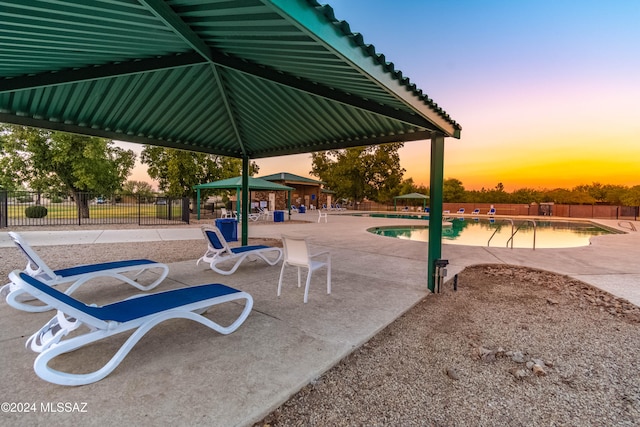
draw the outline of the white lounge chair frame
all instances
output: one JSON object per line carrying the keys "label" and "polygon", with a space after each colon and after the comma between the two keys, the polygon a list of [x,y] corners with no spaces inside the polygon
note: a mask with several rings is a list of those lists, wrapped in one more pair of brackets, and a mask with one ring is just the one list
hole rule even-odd
{"label": "white lounge chair frame", "polygon": [[[217,227],[209,225],[202,225],[201,229],[207,243],[207,249],[204,255],[198,259],[196,265],[202,262],[209,263],[211,269],[216,272],[223,275],[228,275],[233,274],[245,259],[256,260],[259,258],[263,260],[268,264],[272,266],[279,262],[283,254],[282,249],[275,247],[263,245],[243,246],[235,248],[231,248],[221,232]],[[218,264],[228,263],[234,262],[230,269],[219,268]]]}
{"label": "white lounge chair frame", "polygon": [[[220,284],[211,284],[171,290],[154,294],[142,295],[100,307],[89,306],[20,271],[10,272],[10,278],[46,304],[55,308],[59,311],[49,322],[27,340],[26,346],[39,354],[34,363],[34,370],[39,377],[49,382],[61,385],[85,385],[101,380],[112,372],[141,338],[152,328],[165,320],[178,318],[191,319],[225,335],[233,332],[246,320],[253,306],[253,299],[249,294]],[[73,351],[89,344],[131,330],[135,330],[115,354],[102,368],[87,374],[74,374],[58,371],[48,366],[49,362],[59,355]],[[245,299],[244,309],[237,319],[227,327],[223,326],[201,315],[211,306],[240,299]],[[83,325],[88,327],[89,331],[65,340],[63,338]]]}
{"label": "white lounge chair frame", "polygon": [[[286,266],[292,266],[297,267],[298,279],[298,287],[301,287],[301,268],[307,268],[308,270],[304,295],[304,303],[308,303],[308,296],[312,272],[320,268],[327,267],[327,294],[331,294],[331,255],[329,251],[324,251],[313,254],[310,254],[307,237],[290,236],[284,235],[282,236],[285,254],[281,270],[277,291],[278,298],[281,294],[284,271]],[[325,257],[324,261],[317,260],[321,257]]]}
{"label": "white lounge chair frame", "polygon": [[[29,275],[50,286],[68,283],[73,283],[63,292],[69,295],[83,284],[99,275],[103,277],[108,276],[128,284],[144,291],[152,289],[164,280],[168,274],[170,268],[165,264],[146,259],[126,260],[96,264],[81,265],[59,270],[52,270],[37,254],[17,232],[7,232],[11,238],[27,259],[27,263],[24,272]],[[0,288],[0,295],[6,295],[6,300],[8,304],[17,309],[29,312],[44,312],[52,309],[48,306],[26,304],[25,302],[33,299],[19,284],[10,283]],[[158,270],[158,278],[151,283],[146,285],[137,282],[137,278],[146,270]],[[124,273],[136,272],[132,277],[128,277]]]}
{"label": "white lounge chair frame", "polygon": [[327,223],[328,218],[327,214],[328,216],[327,212],[324,211],[320,209],[318,211],[319,216],[318,217],[318,223],[320,223],[322,218],[324,218],[324,222]]}

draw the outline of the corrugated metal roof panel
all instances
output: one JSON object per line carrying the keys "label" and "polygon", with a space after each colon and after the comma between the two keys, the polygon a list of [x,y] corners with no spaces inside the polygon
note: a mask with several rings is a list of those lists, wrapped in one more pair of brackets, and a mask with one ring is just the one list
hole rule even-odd
{"label": "corrugated metal roof panel", "polygon": [[312,0],[172,0],[111,0],[99,2],[68,2],[25,0],[18,2],[0,1],[0,120],[119,139],[212,152],[225,155],[259,157],[377,143],[428,138],[431,131],[458,137],[460,127],[369,45],[365,45],[360,35],[352,33],[346,23],[335,20],[331,9]]}

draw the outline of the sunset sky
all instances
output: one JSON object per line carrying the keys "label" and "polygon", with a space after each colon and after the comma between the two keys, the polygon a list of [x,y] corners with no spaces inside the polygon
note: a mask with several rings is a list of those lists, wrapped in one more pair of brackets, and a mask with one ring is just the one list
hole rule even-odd
{"label": "sunset sky", "polygon": [[[636,0],[486,0],[333,0],[328,3],[334,8],[336,17],[349,23],[352,31],[361,33],[366,43],[370,43],[462,126],[462,139],[445,139],[445,178],[458,178],[467,189],[493,188],[501,181],[507,191],[523,188],[571,188],[576,185],[597,182],[605,184],[640,185],[640,1]],[[400,153],[406,179],[412,177],[417,184],[429,185],[429,141],[408,142]],[[311,169],[310,154],[258,160],[261,175],[284,171],[306,176]]]}

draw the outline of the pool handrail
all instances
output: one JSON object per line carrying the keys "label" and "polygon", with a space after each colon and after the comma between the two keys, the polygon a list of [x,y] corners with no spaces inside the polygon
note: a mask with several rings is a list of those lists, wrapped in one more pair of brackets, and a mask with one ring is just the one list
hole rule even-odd
{"label": "pool handrail", "polygon": [[[495,235],[501,228],[502,227],[497,227],[496,229],[489,239],[487,243],[487,247],[489,247],[491,241]],[[501,218],[501,220],[509,221],[511,223],[512,229],[512,236],[514,233],[514,223],[512,219],[508,218]]]}
{"label": "pool handrail", "polygon": [[[506,246],[508,247],[509,246],[509,242],[511,242],[511,249],[513,249],[513,239],[516,233],[521,229],[523,225],[529,223],[530,221],[533,225],[533,231],[534,229],[533,238],[533,250],[535,250],[537,225],[534,219],[525,219],[518,227],[514,232],[513,230],[511,236],[507,241]],[[512,221],[512,225],[513,227],[513,223]]]}

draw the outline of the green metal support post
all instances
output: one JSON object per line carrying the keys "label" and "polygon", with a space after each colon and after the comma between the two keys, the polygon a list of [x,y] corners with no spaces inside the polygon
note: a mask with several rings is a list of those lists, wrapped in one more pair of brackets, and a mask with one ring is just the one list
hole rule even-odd
{"label": "green metal support post", "polygon": [[442,228],[443,180],[444,158],[444,136],[440,134],[433,134],[431,140],[431,158],[430,181],[430,202],[428,246],[428,288],[431,292],[435,292],[435,261],[441,257],[442,247]]}
{"label": "green metal support post", "polygon": [[242,208],[241,193],[240,188],[237,188],[236,191],[236,218],[241,219],[242,217]]}
{"label": "green metal support post", "polygon": [[248,245],[248,220],[249,198],[249,183],[248,185],[249,177],[249,159],[247,156],[243,156],[242,161],[242,189],[241,216],[241,235],[242,233],[241,242],[242,246]]}
{"label": "green metal support post", "polygon": [[197,214],[197,219],[200,220],[200,190],[198,187],[197,192],[196,204]]}

